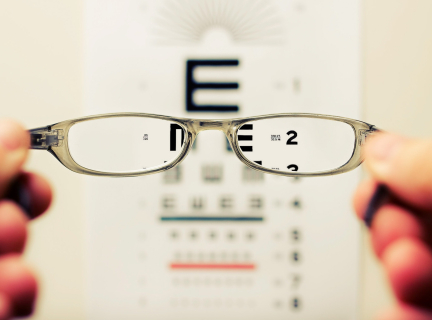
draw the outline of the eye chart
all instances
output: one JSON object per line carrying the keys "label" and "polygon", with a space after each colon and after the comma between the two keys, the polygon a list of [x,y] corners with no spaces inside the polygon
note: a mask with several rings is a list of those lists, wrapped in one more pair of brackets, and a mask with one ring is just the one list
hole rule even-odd
{"label": "eye chart", "polygon": [[[132,178],[110,178],[86,177],[88,236],[88,319],[130,319],[227,319],[302,319],[356,319],[359,275],[359,225],[352,212],[350,200],[358,180],[359,170],[332,177],[294,179],[263,174],[245,167],[233,154],[222,132],[206,131],[199,135],[192,151],[181,165],[161,174]],[[87,0],[85,24],[86,45],[85,62],[86,115],[113,112],[142,112],[194,118],[232,118],[273,113],[304,112],[328,114],[360,119],[360,0]]]}

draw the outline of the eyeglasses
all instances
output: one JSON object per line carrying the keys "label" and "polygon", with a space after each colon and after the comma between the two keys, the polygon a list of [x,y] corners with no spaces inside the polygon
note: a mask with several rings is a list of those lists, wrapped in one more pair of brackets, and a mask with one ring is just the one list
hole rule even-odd
{"label": "eyeglasses", "polygon": [[61,122],[45,127],[30,130],[31,138],[31,148],[47,150],[69,169],[78,173],[91,175],[124,177],[144,175],[166,171],[176,166],[186,157],[199,133],[206,130],[219,130],[224,132],[236,156],[248,167],[268,173],[286,176],[322,176],[340,174],[354,169],[362,163],[360,150],[367,136],[377,131],[376,127],[364,122],[347,118],[325,115],[297,113],[265,115],[253,117],[218,120],[190,119],[140,113],[115,113],[85,117]]}

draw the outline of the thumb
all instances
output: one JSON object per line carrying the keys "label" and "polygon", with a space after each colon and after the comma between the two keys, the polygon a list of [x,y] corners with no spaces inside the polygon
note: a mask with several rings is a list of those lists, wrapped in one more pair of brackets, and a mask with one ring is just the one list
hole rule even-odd
{"label": "thumb", "polygon": [[366,167],[377,181],[388,186],[394,195],[411,205],[424,209],[432,209],[432,140],[418,139],[411,139],[388,133],[379,133],[369,139],[365,146],[363,154]]}

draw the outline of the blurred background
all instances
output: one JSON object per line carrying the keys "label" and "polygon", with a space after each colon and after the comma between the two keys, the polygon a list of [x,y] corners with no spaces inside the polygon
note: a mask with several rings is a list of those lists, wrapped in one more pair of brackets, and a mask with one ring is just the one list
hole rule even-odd
{"label": "blurred background", "polygon": [[[59,1],[50,0],[28,1],[0,1],[0,116],[20,119],[26,127],[32,128],[84,115],[84,2],[67,0]],[[425,0],[363,0],[361,11],[361,80],[362,120],[375,124],[381,128],[412,136],[431,137],[432,93],[432,2]],[[32,319],[85,319],[86,287],[86,253],[87,235],[84,202],[83,181],[81,177],[54,163],[51,155],[45,152],[32,152],[26,169],[39,171],[53,183],[55,194],[54,202],[48,214],[31,223],[31,231],[25,257],[38,273],[41,286],[40,295],[36,312]],[[367,235],[363,236],[360,286],[359,319],[372,319],[374,312],[393,302],[385,278],[371,251]]]}

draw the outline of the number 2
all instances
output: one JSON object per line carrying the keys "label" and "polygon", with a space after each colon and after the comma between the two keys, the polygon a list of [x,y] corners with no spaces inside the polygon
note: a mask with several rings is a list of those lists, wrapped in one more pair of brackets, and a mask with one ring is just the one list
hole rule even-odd
{"label": "number 2", "polygon": [[287,135],[290,136],[286,143],[288,145],[298,145],[298,142],[296,141],[292,141],[297,137],[297,133],[298,132],[291,130],[287,132]]}

